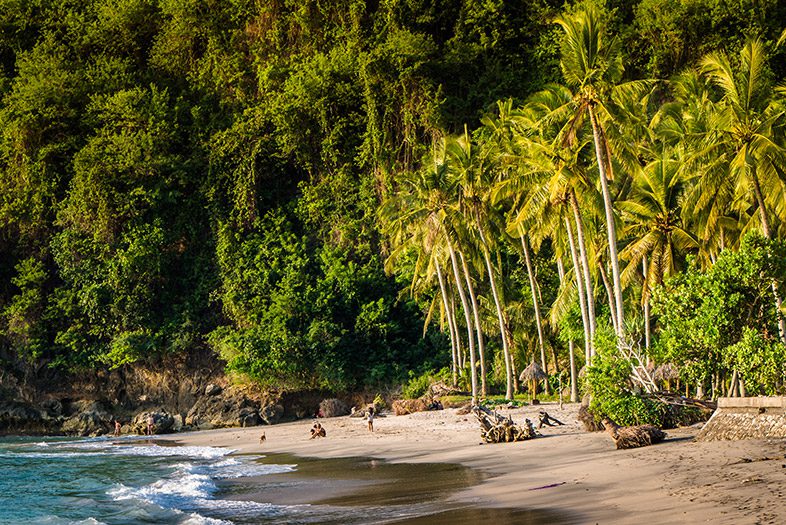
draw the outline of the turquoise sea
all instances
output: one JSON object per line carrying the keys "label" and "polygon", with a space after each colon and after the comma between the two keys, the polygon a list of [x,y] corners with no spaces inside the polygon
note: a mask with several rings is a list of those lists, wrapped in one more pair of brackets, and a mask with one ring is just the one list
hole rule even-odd
{"label": "turquoise sea", "polygon": [[513,509],[487,509],[444,502],[448,495],[481,481],[480,474],[459,465],[431,464],[391,464],[367,458],[312,460],[283,455],[270,457],[234,454],[228,448],[177,446],[132,438],[0,438],[0,524],[84,525],[167,524],[369,524],[373,523],[418,524],[467,524],[492,522],[496,525],[574,523],[559,513]]}

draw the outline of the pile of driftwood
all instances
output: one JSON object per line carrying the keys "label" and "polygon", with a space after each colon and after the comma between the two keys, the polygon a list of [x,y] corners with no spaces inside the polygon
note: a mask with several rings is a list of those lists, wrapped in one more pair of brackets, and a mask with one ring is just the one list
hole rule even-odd
{"label": "pile of driftwood", "polygon": [[496,412],[492,411],[485,407],[476,406],[472,408],[481,426],[481,437],[487,443],[496,443],[522,441],[531,439],[538,436],[538,434],[529,419],[525,419],[525,426],[516,425],[511,418],[502,416]]}

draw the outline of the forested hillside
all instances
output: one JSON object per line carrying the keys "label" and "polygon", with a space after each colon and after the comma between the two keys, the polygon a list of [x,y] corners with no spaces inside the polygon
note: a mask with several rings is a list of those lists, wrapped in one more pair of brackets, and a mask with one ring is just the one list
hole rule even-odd
{"label": "forested hillside", "polygon": [[409,374],[452,367],[452,379],[478,394],[499,391],[511,398],[519,372],[535,358],[558,381],[598,356],[597,388],[620,372],[619,358],[672,364],[684,384],[719,391],[743,382],[750,392],[770,393],[783,385],[784,334],[778,331],[783,290],[786,151],[784,147],[786,47],[777,43],[786,20],[786,4],[777,0],[507,1],[361,0],[0,0],[0,366],[22,363],[73,370],[114,367],[209,346],[234,370],[266,386],[344,390],[405,380]]}

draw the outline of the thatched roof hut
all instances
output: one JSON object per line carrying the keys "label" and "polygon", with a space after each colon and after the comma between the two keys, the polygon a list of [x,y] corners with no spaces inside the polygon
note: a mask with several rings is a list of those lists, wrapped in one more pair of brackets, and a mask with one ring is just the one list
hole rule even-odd
{"label": "thatched roof hut", "polygon": [[539,381],[548,378],[547,374],[543,370],[538,363],[533,360],[521,373],[519,379],[522,381]]}
{"label": "thatched roof hut", "polygon": [[670,363],[664,363],[656,368],[653,373],[652,376],[655,381],[662,381],[667,382],[675,380],[679,378],[679,371],[678,367]]}
{"label": "thatched roof hut", "polygon": [[533,360],[528,367],[525,368],[520,375],[519,380],[528,382],[531,399],[532,404],[537,404],[537,385],[539,381],[547,379],[548,377],[541,367]]}

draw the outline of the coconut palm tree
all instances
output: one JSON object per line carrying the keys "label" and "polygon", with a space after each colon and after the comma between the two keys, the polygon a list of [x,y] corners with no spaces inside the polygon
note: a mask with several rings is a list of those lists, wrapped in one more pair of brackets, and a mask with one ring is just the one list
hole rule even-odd
{"label": "coconut palm tree", "polygon": [[512,357],[510,347],[509,328],[505,317],[502,291],[498,286],[498,281],[491,258],[491,254],[494,247],[492,243],[497,236],[493,233],[494,213],[490,205],[490,196],[491,157],[472,141],[466,129],[464,135],[445,142],[445,155],[448,160],[450,170],[459,189],[456,210],[465,223],[477,236],[481,253],[485,262],[488,279],[498,318],[506,368],[506,397],[511,400],[514,394]]}
{"label": "coconut palm tree", "polygon": [[639,269],[643,268],[642,303],[645,315],[646,347],[649,348],[649,293],[655,285],[663,283],[665,277],[675,274],[685,253],[699,248],[695,237],[685,229],[680,214],[680,203],[686,183],[684,172],[680,170],[680,160],[673,155],[670,148],[664,147],[660,157],[647,165],[635,179],[627,200],[616,203],[624,219],[623,235],[630,241],[620,254],[621,258],[628,261],[622,276],[623,283],[632,281]]}
{"label": "coconut palm tree", "polygon": [[605,128],[614,120],[606,105],[614,96],[615,91],[640,91],[646,86],[643,82],[620,84],[623,71],[619,39],[607,37],[601,15],[593,6],[573,15],[556,19],[564,33],[561,45],[561,68],[565,82],[573,91],[572,107],[574,116],[569,122],[563,135],[565,141],[569,143],[579,135],[586,118],[590,123],[604,206],[610,263],[612,271],[613,308],[617,318],[616,330],[620,342],[624,334],[624,322],[621,275],[617,250],[617,239],[614,210],[609,185],[614,178],[612,158],[612,146]]}
{"label": "coconut palm tree", "polygon": [[[774,99],[775,91],[768,77],[766,52],[761,40],[754,39],[747,42],[740,53],[739,65],[736,71],[726,53],[710,53],[701,60],[701,72],[720,90],[721,96],[714,128],[705,133],[694,155],[694,163],[702,168],[691,200],[697,203],[700,210],[718,217],[729,204],[728,198],[733,198],[733,206],[742,209],[752,207],[756,210],[762,232],[766,238],[772,239],[777,225],[769,210],[782,207],[785,198],[781,177],[786,167],[786,151],[774,139],[774,126],[783,120],[784,110]],[[772,288],[779,317],[779,329],[781,340],[786,343],[786,322],[781,315],[781,299],[775,281]],[[716,191],[721,187],[726,191]]]}

